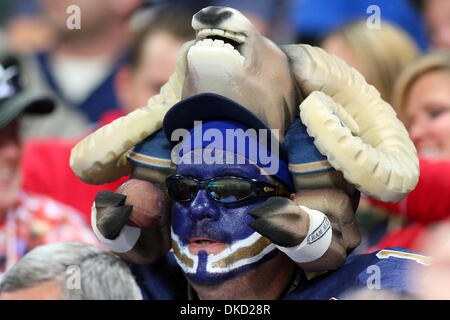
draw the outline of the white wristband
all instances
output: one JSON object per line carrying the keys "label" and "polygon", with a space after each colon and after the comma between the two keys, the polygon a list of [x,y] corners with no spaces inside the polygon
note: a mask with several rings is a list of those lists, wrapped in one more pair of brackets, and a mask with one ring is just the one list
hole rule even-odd
{"label": "white wristband", "polygon": [[309,216],[309,227],[308,232],[304,240],[298,245],[294,247],[287,247],[277,246],[278,249],[286,254],[294,261],[300,263],[305,263],[314,261],[323,256],[330,246],[332,237],[332,230],[330,222],[324,213],[317,210],[310,209],[304,206],[300,206],[300,208],[307,212]]}
{"label": "white wristband", "polygon": [[95,201],[91,210],[91,223],[94,233],[101,244],[113,252],[122,253],[130,251],[135,245],[140,236],[141,232],[141,228],[125,225],[122,229],[117,237],[113,240],[105,238],[97,228],[96,219],[97,219],[96,214]]}

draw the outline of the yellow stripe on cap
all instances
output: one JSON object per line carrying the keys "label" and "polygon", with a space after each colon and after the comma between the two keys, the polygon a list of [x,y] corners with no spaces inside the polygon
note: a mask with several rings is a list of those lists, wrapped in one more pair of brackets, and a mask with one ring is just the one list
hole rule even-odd
{"label": "yellow stripe on cap", "polygon": [[326,160],[322,160],[324,161],[319,161],[301,164],[289,164],[289,169],[292,173],[297,174],[306,174],[333,168],[331,164]]}
{"label": "yellow stripe on cap", "polygon": [[128,157],[130,159],[145,165],[148,165],[154,167],[170,168],[172,163],[170,159],[158,158],[150,156],[139,154],[133,151],[130,151]]}

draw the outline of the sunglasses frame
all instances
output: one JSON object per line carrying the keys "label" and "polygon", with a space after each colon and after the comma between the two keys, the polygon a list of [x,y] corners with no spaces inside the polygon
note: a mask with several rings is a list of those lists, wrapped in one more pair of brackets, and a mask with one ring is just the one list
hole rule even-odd
{"label": "sunglasses frame", "polygon": [[[206,190],[209,197],[222,205],[227,205],[240,204],[265,197],[280,196],[289,197],[291,193],[288,189],[281,185],[266,182],[251,178],[247,178],[236,176],[220,176],[202,180],[190,175],[175,174],[166,178],[166,191],[172,200],[183,203],[191,202],[197,195],[199,190],[202,189]],[[251,191],[247,196],[240,200],[229,202],[223,202],[213,197],[211,192],[208,187],[209,183],[215,181],[222,179],[231,179],[242,180],[250,183]],[[183,200],[175,199],[169,192],[169,188],[168,184],[172,181],[183,180],[181,179],[188,178],[196,182],[196,190],[189,199]]]}

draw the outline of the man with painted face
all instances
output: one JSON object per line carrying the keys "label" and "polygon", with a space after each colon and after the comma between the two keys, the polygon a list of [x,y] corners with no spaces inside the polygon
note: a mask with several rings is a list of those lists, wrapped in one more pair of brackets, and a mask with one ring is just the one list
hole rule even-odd
{"label": "man with painted face", "polygon": [[[428,263],[427,258],[400,248],[380,251],[367,255],[350,255],[342,268],[331,273],[313,274],[307,272],[311,263],[328,260],[335,252],[336,238],[341,237],[338,226],[322,212],[297,205],[298,200],[292,197],[293,188],[286,162],[284,150],[273,133],[248,110],[227,98],[213,94],[199,94],[186,99],[175,105],[164,118],[163,129],[148,138],[129,152],[128,158],[135,166],[133,179],[128,182],[136,186],[128,188],[128,197],[109,193],[100,193],[96,198],[92,219],[94,231],[102,243],[125,259],[141,264],[129,264],[146,298],[159,299],[322,299],[339,298],[349,290],[373,285],[379,289],[392,290],[402,294],[414,291],[406,275],[412,262]],[[161,204],[159,217],[147,217],[148,228],[142,228],[145,223],[133,219],[128,201],[138,210],[151,201],[147,197],[153,194],[159,204],[168,196],[172,200],[164,211]],[[160,170],[166,167],[165,196],[155,188],[151,190],[145,185],[139,194],[139,183],[150,183],[142,180],[156,181],[152,171],[156,167]],[[148,196],[139,202],[139,195]],[[129,221],[122,230],[123,221]]]}
{"label": "man with painted face", "polygon": [[[280,196],[289,197],[294,188],[290,180],[286,162],[278,157],[277,142],[271,141],[267,144],[269,131],[251,129],[234,121],[219,120],[199,124],[185,134],[181,143],[180,158],[175,160],[178,164],[176,174],[169,176],[166,180],[167,193],[173,200],[171,229],[173,249],[177,260],[196,292],[201,293],[203,298],[230,298],[229,294],[247,296],[246,290],[253,284],[269,281],[278,284],[269,290],[260,289],[257,298],[269,299],[278,297],[292,277],[294,266],[289,264],[287,257],[279,253],[269,239],[262,236],[250,226],[255,220],[249,213],[271,196]],[[185,117],[175,116],[178,110],[174,110],[175,114],[167,118],[165,130],[173,138],[176,131],[171,130],[181,125],[179,119],[185,121]],[[215,100],[205,95],[199,99]],[[263,164],[264,156],[268,160],[265,167]],[[222,288],[219,294],[214,288]],[[280,273],[271,273],[275,268]]]}

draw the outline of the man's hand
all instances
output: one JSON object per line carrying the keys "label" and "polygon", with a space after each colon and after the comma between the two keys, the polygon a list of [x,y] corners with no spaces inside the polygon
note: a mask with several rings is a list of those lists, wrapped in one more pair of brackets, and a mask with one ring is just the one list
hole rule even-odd
{"label": "man's hand", "polygon": [[130,179],[120,186],[116,191],[116,192],[126,196],[125,206],[133,206],[128,224],[137,226],[143,228],[149,228],[160,220],[164,213],[165,201],[163,193],[153,184],[147,181],[135,179]]}
{"label": "man's hand", "polygon": [[130,179],[122,185],[114,192],[102,191],[97,194],[95,201],[95,205],[97,213],[96,218],[97,228],[104,237],[112,241],[117,238],[125,225],[141,228],[141,233],[139,238],[133,248],[129,251],[116,254],[129,261],[140,264],[148,264],[155,261],[170,250],[170,229],[168,201],[166,201],[162,192],[154,185],[150,182],[136,179]]}
{"label": "man's hand", "polygon": [[248,213],[256,219],[248,224],[256,231],[265,237],[271,240],[274,244],[285,247],[293,247],[300,244],[306,236],[307,232],[308,232],[309,220],[308,214],[293,201],[282,197],[272,197],[259,206],[252,209]]}
{"label": "man's hand", "polygon": [[359,200],[360,194],[355,188],[353,193],[345,192],[339,189],[321,189],[297,192],[294,200],[296,204],[305,206],[323,212],[330,220],[333,233],[332,241],[328,250],[322,257],[313,262],[301,264],[301,267],[306,271],[317,271],[334,270],[340,268],[345,262],[348,254],[356,248],[360,244],[361,238],[355,215]]}
{"label": "man's hand", "polygon": [[97,214],[96,216],[97,220],[97,227],[103,236],[108,239],[113,240],[119,235],[123,227],[128,221],[130,217],[132,209],[132,206],[125,206],[126,196],[118,193],[107,191],[100,191],[95,198],[95,206]]}
{"label": "man's hand", "polygon": [[270,239],[275,245],[290,248],[297,246],[302,243],[308,233],[310,219],[307,212],[298,206],[302,206],[322,212],[330,220],[332,231],[331,242],[326,252],[314,261],[297,263],[304,271],[319,271],[334,270],[342,266],[345,262],[348,254],[359,245],[361,237],[356,222],[355,214],[358,192],[352,198],[345,192],[338,189],[319,189],[315,190],[297,192],[293,200],[278,197],[270,198],[263,204],[250,210],[249,214],[256,218],[249,225],[262,235]]}

